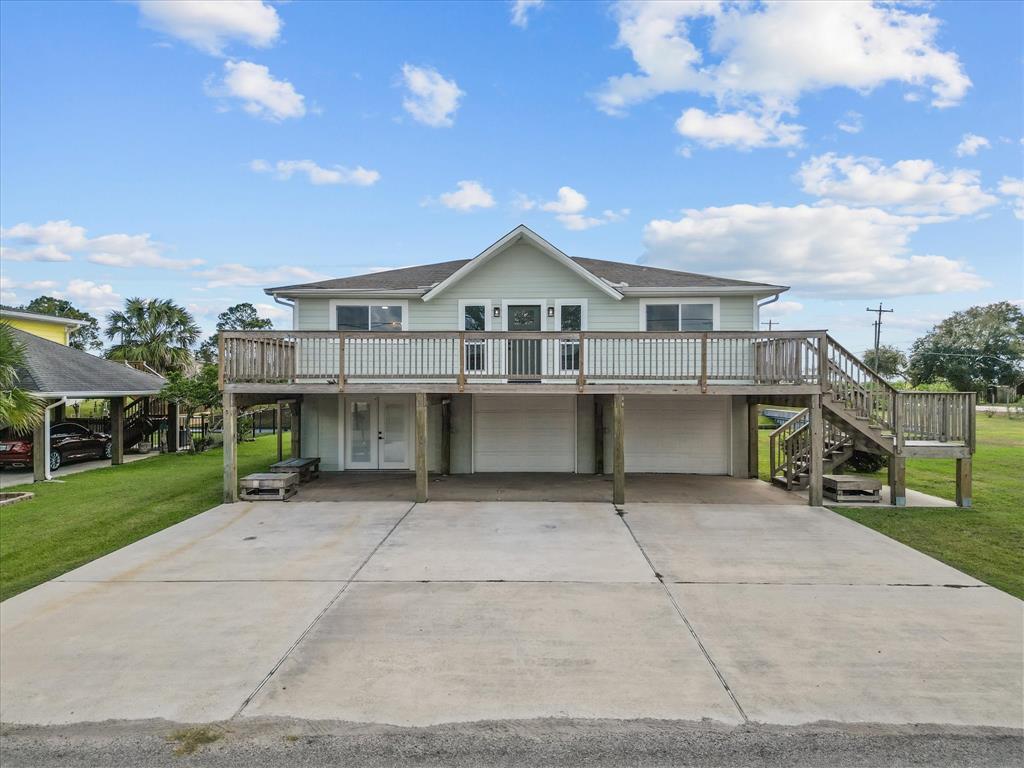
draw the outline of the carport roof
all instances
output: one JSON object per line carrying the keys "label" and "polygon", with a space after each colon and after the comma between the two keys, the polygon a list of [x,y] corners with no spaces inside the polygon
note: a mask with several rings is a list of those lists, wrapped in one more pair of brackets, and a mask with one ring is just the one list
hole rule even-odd
{"label": "carport roof", "polygon": [[65,346],[12,327],[11,330],[17,341],[25,347],[25,365],[17,370],[19,387],[30,393],[47,397],[105,397],[146,395],[158,393],[164,384],[164,378],[137,370],[127,365],[103,359],[77,349]]}

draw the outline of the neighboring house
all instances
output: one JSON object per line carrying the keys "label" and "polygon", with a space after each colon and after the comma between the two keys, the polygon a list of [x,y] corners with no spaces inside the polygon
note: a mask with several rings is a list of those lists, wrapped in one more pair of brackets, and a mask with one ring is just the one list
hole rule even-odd
{"label": "neighboring house", "polygon": [[[222,332],[221,374],[227,407],[294,398],[301,399],[301,454],[320,456],[325,471],[418,469],[421,498],[426,496],[426,472],[546,472],[615,474],[615,501],[624,498],[624,472],[756,476],[757,403],[812,407],[811,415],[790,426],[786,444],[792,457],[778,474],[790,485],[811,482],[814,501],[814,478],[857,447],[899,455],[893,482],[901,496],[899,468],[913,441],[933,437],[919,417],[912,431],[893,432],[897,393],[821,331],[760,331],[759,308],[776,300],[787,287],[600,260],[570,257],[523,225],[472,258],[265,290],[271,297],[293,306],[293,331]],[[932,451],[970,462],[971,426],[966,417],[969,394],[946,401],[946,434],[936,435]],[[816,461],[807,446],[819,445]],[[227,498],[235,497],[228,478]]]}
{"label": "neighboring house", "polygon": [[63,345],[68,347],[70,334],[77,328],[87,324],[85,321],[45,314],[3,306],[0,306],[0,321],[6,322],[13,327],[34,335]]}

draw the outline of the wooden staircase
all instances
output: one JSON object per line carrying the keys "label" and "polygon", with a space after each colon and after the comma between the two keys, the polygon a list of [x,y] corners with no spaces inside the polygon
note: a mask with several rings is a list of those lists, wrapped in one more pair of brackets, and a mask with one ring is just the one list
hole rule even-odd
{"label": "wooden staircase", "polygon": [[123,432],[125,449],[131,448],[148,438],[159,429],[161,422],[166,419],[166,402],[153,397],[142,397],[133,401],[125,407]]}

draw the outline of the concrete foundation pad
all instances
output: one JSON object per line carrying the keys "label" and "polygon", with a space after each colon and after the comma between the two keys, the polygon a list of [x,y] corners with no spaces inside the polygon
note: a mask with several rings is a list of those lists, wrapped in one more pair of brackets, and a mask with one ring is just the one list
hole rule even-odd
{"label": "concrete foundation pad", "polygon": [[981,582],[868,528],[821,507],[764,505],[646,504],[629,506],[627,516],[628,523],[658,572],[669,582],[857,584],[898,584],[977,585]]}
{"label": "concrete foundation pad", "polygon": [[418,584],[353,584],[325,615],[244,712],[244,716],[283,716],[413,725],[509,718],[583,717],[693,719],[707,718],[728,723],[740,722],[738,712],[659,584]]}
{"label": "concrete foundation pad", "polygon": [[610,504],[580,503],[508,502],[501,503],[435,502],[417,506],[359,574],[359,581],[494,581],[654,582],[655,576]]}
{"label": "concrete foundation pad", "polygon": [[0,718],[5,723],[49,724],[107,720],[161,718],[189,723],[229,719],[341,587],[335,583],[48,583],[0,603],[0,677],[3,687]]}
{"label": "concrete foundation pad", "polygon": [[343,581],[349,578],[412,505],[404,502],[352,502],[324,504],[289,502],[241,502],[222,505],[146,538],[62,576],[60,581],[143,581],[166,580],[205,581],[269,580],[274,581],[307,580]]}
{"label": "concrete foundation pad", "polygon": [[1020,728],[1024,722],[1022,638],[1024,603],[993,588],[942,588],[926,587],[685,584],[669,586],[748,716],[756,722],[796,724],[820,721],[902,723],[940,723],[969,726],[984,725]]}

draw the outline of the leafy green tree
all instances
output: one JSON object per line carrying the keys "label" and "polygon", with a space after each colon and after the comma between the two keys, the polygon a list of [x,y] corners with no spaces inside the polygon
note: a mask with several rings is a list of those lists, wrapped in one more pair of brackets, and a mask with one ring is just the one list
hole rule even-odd
{"label": "leafy green tree", "polygon": [[1003,301],[954,313],[913,343],[909,363],[909,376],[913,385],[926,384],[941,378],[948,379],[959,391],[979,391],[994,383],[1012,385],[1024,378],[1024,315],[1020,308],[1009,302]]}
{"label": "leafy green tree", "polygon": [[[256,309],[251,303],[243,302],[232,306],[219,314],[216,326],[218,332],[221,331],[268,330],[273,328],[273,322],[269,319],[260,317]],[[218,361],[218,345],[217,334],[213,334],[201,344],[197,356],[201,361],[214,363]]]}
{"label": "leafy green tree", "polygon": [[22,434],[30,431],[43,419],[43,402],[17,387],[19,378],[18,371],[25,365],[25,350],[7,323],[0,322],[0,427],[10,427],[15,433]]}
{"label": "leafy green tree", "polygon": [[[205,364],[193,375],[185,375],[176,371],[167,372],[167,380],[159,394],[161,399],[178,403],[179,408],[186,416],[185,424],[191,424],[192,417],[198,412],[213,409],[220,403],[221,397],[218,384],[218,366],[211,364]],[[194,440],[190,444],[190,450],[196,452],[198,446]]]}
{"label": "leafy green tree", "polygon": [[905,370],[908,362],[905,354],[897,348],[889,345],[880,345],[878,352],[878,357],[876,361],[874,348],[869,349],[864,352],[862,358],[868,366],[883,376],[889,378],[901,375]]}
{"label": "leafy green tree", "polygon": [[71,331],[69,335],[69,346],[84,351],[97,351],[102,349],[98,319],[84,311],[78,309],[66,300],[44,295],[32,300],[20,308],[28,311],[85,321],[86,325],[80,326]]}
{"label": "leafy green tree", "polygon": [[106,355],[112,359],[132,362],[140,360],[161,373],[184,370],[191,366],[193,360],[191,348],[199,338],[201,331],[190,313],[170,300],[131,298],[126,302],[124,310],[108,313],[105,334],[108,339],[116,340]]}

